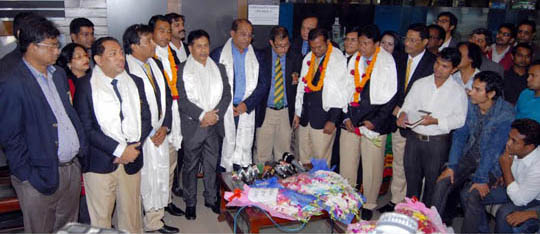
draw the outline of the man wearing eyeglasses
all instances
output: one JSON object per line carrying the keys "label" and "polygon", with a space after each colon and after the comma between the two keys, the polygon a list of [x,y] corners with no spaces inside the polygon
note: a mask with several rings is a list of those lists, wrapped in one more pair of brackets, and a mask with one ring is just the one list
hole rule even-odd
{"label": "man wearing eyeglasses", "polygon": [[267,84],[263,83],[259,86],[259,64],[256,53],[251,44],[253,36],[253,27],[250,21],[246,19],[237,19],[233,21],[230,32],[231,38],[222,46],[215,49],[211,52],[210,57],[217,63],[225,65],[225,66],[233,94],[232,103],[228,108],[223,118],[225,131],[222,150],[221,161],[221,166],[227,171],[231,171],[234,163],[241,166],[246,166],[252,162],[252,148],[255,131],[255,112],[252,112],[262,99],[264,93],[268,88]]}
{"label": "man wearing eyeglasses", "polygon": [[457,27],[458,20],[456,16],[450,12],[443,12],[439,14],[435,23],[441,27],[445,30],[445,34],[444,43],[439,47],[439,51],[440,51],[445,48],[450,47],[456,47],[457,43],[459,42],[458,38],[453,38],[453,33],[456,31]]}
{"label": "man wearing eyeglasses", "polygon": [[540,58],[540,45],[534,43],[534,41],[536,34],[536,24],[535,22],[531,20],[525,19],[518,24],[517,29],[516,41],[515,46],[519,43],[525,43],[530,45],[533,49],[533,55],[535,60]]}
{"label": "man wearing eyeglasses", "polygon": [[0,108],[0,143],[4,148],[11,174],[11,182],[17,194],[23,214],[25,232],[49,233],[55,232],[69,222],[77,222],[80,190],[81,167],[78,159],[87,152],[87,143],[81,122],[75,110],[71,105],[66,75],[62,69],[54,66],[60,52],[58,38],[60,33],[51,21],[42,19],[33,23],[32,27],[23,27],[18,31],[19,47],[23,56],[9,72],[2,70],[0,88],[1,103]]}
{"label": "man wearing eyeglasses", "polygon": [[502,65],[505,71],[511,68],[513,63],[512,59],[511,50],[513,44],[516,36],[516,32],[514,25],[509,23],[504,24],[500,25],[496,36],[496,40],[494,44],[490,46],[487,56],[489,58],[493,61]]}
{"label": "man wearing eyeglasses", "polygon": [[429,42],[427,48],[427,50],[436,55],[439,53],[439,48],[443,45],[446,34],[445,30],[440,26],[436,24],[433,24],[428,26],[429,32]]}

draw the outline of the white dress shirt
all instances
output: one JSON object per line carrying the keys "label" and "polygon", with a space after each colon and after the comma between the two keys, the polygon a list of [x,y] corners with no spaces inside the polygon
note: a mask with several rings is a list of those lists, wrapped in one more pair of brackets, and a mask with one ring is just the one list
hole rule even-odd
{"label": "white dress shirt", "polygon": [[452,42],[452,37],[451,37],[443,43],[439,48],[438,50],[439,52],[443,50],[445,48],[449,47],[451,40]]}
{"label": "white dress shirt", "polygon": [[408,59],[410,59],[412,58],[412,62],[410,71],[409,76],[407,80],[410,81],[410,79],[414,73],[420,61],[424,55],[426,50],[424,49],[421,53],[414,57],[410,57],[412,56],[408,55]]}
{"label": "white dress shirt", "polygon": [[540,201],[540,148],[538,147],[524,158],[520,160],[516,155],[514,157],[511,169],[512,174],[515,180],[507,187],[507,193],[509,197],[516,206],[524,206],[526,205],[535,199]]}
{"label": "white dress shirt", "polygon": [[474,76],[480,72],[480,70],[476,68],[473,74],[466,83],[464,83],[461,76],[461,72],[459,70],[453,74],[452,73],[452,78],[467,91],[473,90],[472,89],[472,85],[474,80]]}
{"label": "white dress shirt", "polygon": [[176,56],[181,63],[186,61],[187,59],[187,55],[186,51],[188,49],[184,47],[183,43],[180,43],[180,47],[178,49],[171,41],[169,44],[172,50],[174,50],[176,54]]}
{"label": "white dress shirt", "polygon": [[420,110],[431,112],[431,116],[438,119],[438,124],[426,126],[420,125],[416,126],[412,130],[419,134],[432,136],[444,134],[448,134],[451,130],[459,128],[463,126],[465,122],[467,110],[467,96],[463,88],[453,79],[449,77],[439,88],[436,87],[434,74],[422,78],[413,83],[413,85],[405,100],[400,112],[404,112],[408,114],[416,113]]}

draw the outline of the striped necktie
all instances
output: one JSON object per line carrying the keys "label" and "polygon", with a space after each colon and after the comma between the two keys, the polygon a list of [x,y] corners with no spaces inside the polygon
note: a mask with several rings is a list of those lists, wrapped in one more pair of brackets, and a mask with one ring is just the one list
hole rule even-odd
{"label": "striped necktie", "polygon": [[146,74],[153,88],[155,94],[156,91],[156,88],[150,65],[147,63],[146,62],[143,66]]}
{"label": "striped necktie", "polygon": [[283,73],[281,68],[280,57],[278,56],[276,60],[274,71],[275,75],[274,80],[275,78],[274,95],[274,107],[278,109],[282,108],[284,104],[284,99],[283,101],[284,94]]}
{"label": "striped necktie", "polygon": [[413,59],[411,58],[409,58],[407,63],[406,72],[404,88],[405,92],[407,89],[407,87],[409,82],[409,78],[411,74],[410,75]]}

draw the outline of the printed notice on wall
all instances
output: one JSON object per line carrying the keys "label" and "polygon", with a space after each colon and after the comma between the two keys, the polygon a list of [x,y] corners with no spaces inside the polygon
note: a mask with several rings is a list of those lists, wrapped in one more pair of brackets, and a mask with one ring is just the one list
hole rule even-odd
{"label": "printed notice on wall", "polygon": [[248,18],[253,25],[278,25],[279,21],[279,5],[249,5],[248,8]]}

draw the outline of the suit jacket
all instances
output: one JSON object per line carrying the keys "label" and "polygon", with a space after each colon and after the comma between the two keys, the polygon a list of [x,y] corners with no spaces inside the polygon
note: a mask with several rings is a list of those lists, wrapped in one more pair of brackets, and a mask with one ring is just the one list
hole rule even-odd
{"label": "suit jacket", "polygon": [[[90,80],[92,76],[92,71],[79,80],[77,86],[77,90],[74,101],[74,106],[80,117],[84,128],[90,143],[88,155],[81,160],[82,172],[91,172],[104,174],[112,172],[117,169],[118,165],[113,163],[116,158],[113,153],[119,144],[116,140],[104,134],[101,130],[95,114],[93,106],[92,91]],[[136,76],[130,75],[137,86],[137,91],[139,94],[141,105],[141,137],[138,142],[144,143],[146,138],[152,130],[151,123],[151,116],[146,98],[144,92],[144,85],[142,80]],[[123,165],[127,174],[135,174],[143,167],[143,155],[142,151],[134,162]]]}
{"label": "suit jacket", "polygon": [[484,71],[493,71],[500,75],[502,77],[504,77],[504,68],[499,64],[494,62],[490,59],[485,56],[482,56],[482,63],[479,70]]}
{"label": "suit jacket", "polygon": [[[259,82],[268,83],[267,90],[263,94],[262,100],[256,108],[256,127],[261,127],[264,121],[265,117],[268,99],[271,88],[272,76],[272,72],[274,65],[272,62],[272,50],[270,46],[263,51],[259,61]],[[292,126],[292,121],[294,116],[295,108],[295,100],[296,96],[297,84],[292,84],[292,73],[295,72],[300,73],[300,67],[301,61],[298,61],[298,57],[296,56],[290,50],[286,55],[286,63],[285,67],[284,78],[286,93],[287,105],[288,103],[289,122]]]}
{"label": "suit jacket", "polygon": [[460,42],[458,38],[457,39],[455,35],[453,35],[450,41],[448,48],[456,48],[458,43]]}
{"label": "suit jacket", "polygon": [[[423,56],[420,60],[416,68],[408,82],[407,88],[405,90],[405,79],[408,56],[409,55],[405,54],[399,58],[395,58],[397,67],[398,79],[398,88],[396,105],[400,107],[402,106],[406,96],[410,90],[415,81],[422,78],[433,74],[433,66],[436,60],[436,56],[427,50],[426,49]],[[392,125],[392,131],[395,131],[397,128],[395,121],[393,121]]]}
{"label": "suit jacket", "polygon": [[14,50],[10,52],[0,59],[0,71],[5,72],[18,65],[19,61],[22,59],[23,55],[20,50],[20,48],[17,44],[17,46]]}
{"label": "suit jacket", "polygon": [[[298,56],[300,61],[300,64],[303,59],[304,55],[302,55],[302,47],[303,41],[301,37],[296,37],[292,42],[289,51],[294,55]],[[306,54],[310,52],[311,51],[308,43],[308,49]]]}
{"label": "suit jacket", "polygon": [[[512,67],[513,63],[512,55],[511,54],[512,48],[511,48],[505,53],[504,57],[497,63],[499,64],[503,67],[505,71],[510,69]],[[487,54],[487,58],[492,59],[492,50],[489,50]]]}
{"label": "suit jacket", "polygon": [[[178,102],[181,121],[182,122],[181,129],[184,137],[188,139],[198,131],[196,131],[200,126],[199,117],[203,111],[200,107],[190,101],[187,96],[183,77],[183,73],[185,65],[185,62],[179,65],[178,72],[178,77],[181,78],[177,83],[177,87],[180,101]],[[223,84],[223,93],[221,99],[215,109],[219,109],[218,114],[220,118],[216,126],[218,129],[218,134],[223,137],[225,136],[224,127],[224,122],[223,120],[232,98],[227,73],[223,64],[217,64],[219,69]]]}
{"label": "suit jacket", "polygon": [[[59,183],[59,176],[58,169],[59,161],[57,152],[58,148],[58,137],[57,120],[42,91],[36,79],[21,58],[10,71],[0,74],[0,97],[0,125],[2,129],[0,133],[0,142],[7,157],[11,173],[22,181],[28,181],[38,191],[46,195],[52,194],[57,190]],[[76,130],[80,145],[79,157],[86,157],[88,146],[82,125],[77,113],[70,103],[69,90],[65,71],[57,66],[52,78],[66,112]]]}
{"label": "suit jacket", "polygon": [[[255,89],[251,94],[250,96],[246,98],[243,102],[244,102],[247,108],[247,113],[249,113],[255,109],[258,104],[259,106],[259,104],[263,98],[264,94],[268,90],[269,84],[266,79],[261,80],[260,75],[260,68],[259,70],[259,76],[257,85]],[[213,59],[216,64],[220,64],[219,60],[222,52],[223,46],[219,46],[221,47],[216,48],[210,53],[210,57]],[[255,55],[256,56],[258,61],[260,61],[260,57],[262,56],[260,51],[254,49]],[[230,87],[233,91],[230,93],[234,93],[234,87]],[[259,68],[261,66],[260,62],[259,64]]]}
{"label": "suit jacket", "polygon": [[[165,100],[166,105],[165,110],[165,116],[162,125],[170,129],[171,129],[172,123],[172,108],[171,110],[172,103],[172,99],[171,92],[168,86],[167,80],[166,79],[163,64],[158,60],[160,59],[152,58],[156,63],[160,70],[161,71],[152,71],[153,73],[157,72],[161,72],[164,81],[166,93],[162,94],[159,89],[160,88],[156,89],[157,93],[156,98],[158,106],[158,109],[161,110],[161,101],[160,96],[162,95],[166,95]],[[134,76],[142,80],[143,78],[137,76],[130,73],[129,68],[129,67],[126,62],[125,66],[126,72],[130,74],[132,76]],[[143,91],[144,93],[144,88]]]}

